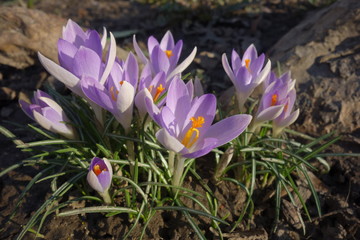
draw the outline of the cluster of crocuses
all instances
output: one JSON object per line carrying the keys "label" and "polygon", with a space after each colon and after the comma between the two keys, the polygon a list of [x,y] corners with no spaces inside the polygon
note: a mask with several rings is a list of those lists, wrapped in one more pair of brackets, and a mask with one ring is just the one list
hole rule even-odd
{"label": "cluster of crocuses", "polygon": [[[126,60],[116,58],[116,44],[113,34],[109,34],[109,45],[106,28],[102,37],[94,30],[83,31],[77,24],[69,20],[58,43],[58,64],[39,53],[39,59],[48,72],[64,84],[75,94],[86,100],[94,111],[98,125],[103,128],[106,116],[105,110],[111,113],[120,124],[122,134],[134,136],[136,132],[134,119],[146,128],[152,119],[157,125],[156,139],[169,151],[168,165],[173,185],[180,186],[186,159],[200,157],[236,138],[248,128],[256,132],[263,122],[273,121],[273,134],[278,135],[282,129],[295,121],[300,111],[292,111],[295,99],[294,81],[290,78],[290,74],[285,74],[279,78],[270,72],[271,64],[269,60],[264,68],[265,58],[264,54],[258,55],[253,44],[246,50],[242,58],[233,50],[230,65],[224,53],[222,60],[225,71],[235,86],[237,102],[241,113],[245,112],[246,101],[256,87],[263,83],[264,92],[255,117],[247,114],[239,114],[228,117],[213,124],[217,109],[215,96],[211,94],[204,94],[199,79],[191,80],[186,83],[181,79],[182,72],[190,65],[196,54],[196,48],[179,64],[183,45],[182,40],[175,42],[169,30],[160,41],[153,37],[148,38],[148,55],[141,50],[134,35],[133,43],[137,58],[130,52]],[[21,101],[20,103],[25,113],[46,129],[70,139],[77,139],[76,131],[60,106],[48,95],[38,90],[31,104]],[[101,194],[106,202],[110,202],[107,192],[110,186],[113,172],[110,161],[96,157],[91,161],[87,179],[92,188]],[[137,59],[142,62],[141,72]],[[129,144],[128,151],[134,151]]]}

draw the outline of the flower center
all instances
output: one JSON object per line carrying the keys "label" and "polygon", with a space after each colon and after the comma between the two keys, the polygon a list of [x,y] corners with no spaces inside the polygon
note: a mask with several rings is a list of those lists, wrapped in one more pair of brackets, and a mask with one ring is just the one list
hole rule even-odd
{"label": "flower center", "polygon": [[278,96],[277,94],[273,94],[271,98],[271,106],[272,106],[276,105]]}
{"label": "flower center", "polygon": [[249,59],[245,59],[245,66],[248,71],[251,72],[250,69],[250,64],[251,60]]}
{"label": "flower center", "polygon": [[101,169],[99,164],[97,164],[93,167],[93,171],[95,174],[97,176],[103,172],[103,171],[107,171],[106,168],[102,169]]}
{"label": "flower center", "polygon": [[190,120],[192,121],[192,125],[188,131],[186,133],[181,143],[187,148],[189,148],[196,142],[199,137],[200,132],[199,132],[198,128],[201,128],[205,121],[204,117],[200,116],[196,118],[194,117],[193,116]]}
{"label": "flower center", "polygon": [[119,91],[118,90],[114,91],[114,87],[112,86],[110,89],[110,91],[111,97],[113,101],[116,101],[117,97],[117,96],[119,93]]}
{"label": "flower center", "polygon": [[164,51],[168,58],[169,58],[174,55],[172,52],[172,50],[166,50]]}

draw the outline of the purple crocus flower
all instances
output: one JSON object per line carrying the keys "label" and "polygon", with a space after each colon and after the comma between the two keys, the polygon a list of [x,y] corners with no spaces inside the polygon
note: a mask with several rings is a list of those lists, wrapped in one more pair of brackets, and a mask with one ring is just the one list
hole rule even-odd
{"label": "purple crocus flower", "polygon": [[34,94],[34,96],[31,103],[22,100],[18,100],[23,111],[31,118],[35,121],[39,123],[45,129],[59,134],[69,139],[75,139],[75,131],[71,125],[67,124],[69,121],[62,108],[47,94],[41,90],[37,90]]}
{"label": "purple crocus flower", "polygon": [[91,162],[89,167],[89,171],[87,175],[87,180],[90,186],[95,190],[101,194],[102,193],[106,193],[110,186],[112,181],[113,171],[110,163],[107,159],[103,159],[96,157],[94,157]]}
{"label": "purple crocus flower", "polygon": [[164,105],[165,101],[163,97],[167,90],[166,77],[165,72],[160,72],[156,74],[154,78],[152,76],[151,71],[149,75],[147,64],[144,69],[141,77],[138,89],[140,89],[136,95],[135,100],[135,104],[139,112],[140,118],[142,120],[144,119],[147,112],[145,100],[147,98],[151,99],[156,106],[159,108]]}
{"label": "purple crocus flower", "polygon": [[93,78],[89,76],[84,76],[81,81],[82,92],[92,101],[103,108],[111,112],[123,127],[126,133],[130,132],[130,127],[132,119],[134,98],[138,79],[138,66],[134,55],[131,52],[125,62],[120,61],[116,61],[109,77],[106,83],[103,85]]}
{"label": "purple crocus flower", "polygon": [[89,30],[85,32],[73,21],[69,20],[67,24],[63,29],[63,37],[58,40],[58,54],[60,65],[57,64],[39,53],[38,54],[40,61],[47,71],[64,84],[75,93],[83,97],[85,97],[81,90],[80,80],[84,77],[90,77],[96,80],[102,84],[104,84],[112,69],[116,56],[116,44],[113,36],[110,32],[110,43],[106,62],[102,63],[102,51],[105,45],[106,39],[106,31],[104,30],[103,40],[95,30]]}
{"label": "purple crocus flower", "polygon": [[168,90],[166,101],[166,105],[160,111],[153,103],[150,99],[146,100],[148,111],[150,115],[158,124],[161,128],[156,134],[158,141],[169,150],[177,153],[186,158],[196,158],[205,155],[213,149],[230,141],[240,135],[246,128],[249,124],[252,118],[250,115],[242,114],[236,115],[222,120],[212,125],[215,116],[216,108],[216,97],[212,94],[206,94],[199,97],[192,98],[193,94],[189,92],[189,88],[180,78],[176,77],[171,83]]}
{"label": "purple crocus flower", "polygon": [[292,79],[291,76],[291,72],[289,71],[279,76],[281,77],[277,77],[275,73],[271,71],[269,77],[264,80],[263,85],[263,90],[265,91],[266,89],[271,83],[276,82],[275,84],[278,86],[285,84],[288,84],[288,89],[290,90],[294,88],[295,86],[296,80]]}
{"label": "purple crocus flower", "polygon": [[244,111],[244,105],[247,99],[251,94],[256,87],[267,78],[269,73],[271,69],[271,63],[269,59],[264,69],[265,54],[258,55],[255,47],[252,43],[247,49],[244,54],[242,60],[238,53],[234,50],[232,51],[231,62],[231,68],[230,66],[225,52],[222,56],[222,63],[225,71],[234,85],[236,90],[236,95],[240,111]]}
{"label": "purple crocus flower", "polygon": [[295,122],[299,115],[299,109],[292,111],[295,102],[296,96],[296,91],[292,88],[287,95],[282,101],[282,103],[284,106],[282,113],[276,118],[273,121],[273,135],[276,136],[281,133],[284,128],[290,125]]}
{"label": "purple crocus flower", "polygon": [[164,72],[166,75],[166,81],[171,80],[174,76],[179,74],[187,68],[193,60],[196,54],[197,48],[195,47],[192,52],[182,63],[178,65],[178,62],[181,54],[183,43],[180,39],[175,45],[174,39],[170,31],[167,31],[163,38],[159,43],[157,39],[152,36],[148,38],[148,46],[149,60],[141,50],[138,44],[134,34],[133,42],[134,48],[138,56],[145,65],[149,63],[149,66],[154,76],[155,75],[160,72]]}
{"label": "purple crocus flower", "polygon": [[270,84],[263,94],[262,98],[261,98],[259,107],[253,121],[253,130],[255,131],[260,124],[264,122],[273,120],[281,114],[284,108],[283,101],[287,96],[289,90],[287,84],[283,84],[278,86],[277,82],[272,82],[274,83]]}

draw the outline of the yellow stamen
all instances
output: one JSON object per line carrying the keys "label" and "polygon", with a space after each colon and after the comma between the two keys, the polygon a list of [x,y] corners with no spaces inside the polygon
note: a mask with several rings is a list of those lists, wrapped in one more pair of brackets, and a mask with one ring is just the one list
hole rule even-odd
{"label": "yellow stamen", "polygon": [[119,92],[118,90],[114,91],[114,87],[112,86],[110,89],[110,91],[111,97],[113,101],[116,101],[117,97],[117,96]]}
{"label": "yellow stamen", "polygon": [[251,60],[249,59],[245,59],[245,65],[246,69],[250,72],[250,64]]}
{"label": "yellow stamen", "polygon": [[[205,121],[204,117],[200,116],[198,118],[192,117],[190,120],[192,121],[192,125],[188,131],[186,133],[182,141],[182,143],[186,148],[190,148],[197,140],[199,137],[200,133],[198,129],[199,127],[200,129],[205,122]],[[194,135],[195,132],[195,137]]]}
{"label": "yellow stamen", "polygon": [[96,164],[93,168],[93,171],[95,174],[97,176],[103,172],[104,171],[108,171],[105,169],[101,170],[100,165]]}
{"label": "yellow stamen", "polygon": [[169,57],[173,56],[172,50],[166,50],[163,52],[165,52],[168,58],[171,58]]}
{"label": "yellow stamen", "polygon": [[119,81],[120,85],[123,85],[124,81],[120,81],[120,83]]}
{"label": "yellow stamen", "polygon": [[276,105],[278,96],[277,94],[273,94],[271,98],[271,106],[272,106]]}
{"label": "yellow stamen", "polygon": [[157,86],[156,92],[154,98],[153,97],[154,102],[156,102],[161,94],[165,89],[161,83],[158,88]]}

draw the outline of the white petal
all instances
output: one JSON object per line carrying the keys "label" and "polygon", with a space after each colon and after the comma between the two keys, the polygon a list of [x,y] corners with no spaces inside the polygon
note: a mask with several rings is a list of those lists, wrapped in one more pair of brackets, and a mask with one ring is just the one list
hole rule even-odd
{"label": "white petal", "polygon": [[135,51],[137,55],[143,63],[143,64],[147,64],[148,60],[144,54],[141,50],[136,40],[136,36],[134,34],[133,39],[133,43]]}
{"label": "white petal", "polygon": [[283,105],[278,105],[276,106],[272,106],[265,109],[259,113],[257,115],[255,118],[255,122],[257,123],[261,123],[263,122],[272,120],[279,116],[282,112],[284,107]]}
{"label": "white petal", "polygon": [[222,64],[225,71],[229,77],[232,82],[234,83],[235,81],[235,77],[233,72],[229,64],[226,54],[224,53],[222,56]]}
{"label": "white petal", "polygon": [[43,128],[52,132],[57,133],[69,139],[74,139],[75,137],[74,131],[72,127],[65,124],[61,124],[62,126],[63,127],[59,127],[59,125],[55,125],[52,121],[49,120],[39,113],[35,111],[34,112],[34,118]]}
{"label": "white petal", "polygon": [[38,99],[40,99],[44,102],[50,107],[54,109],[55,111],[59,113],[59,115],[62,115],[63,111],[63,110],[59,104],[57,103],[52,99],[45,97],[41,97]]}
{"label": "white petal", "polygon": [[118,111],[117,115],[117,120],[121,123],[125,130],[126,131],[130,130],[131,120],[132,122],[133,105],[134,101],[135,91],[134,87],[128,82],[124,81],[119,90],[119,93],[117,97],[116,106]]}
{"label": "white petal", "polygon": [[88,184],[89,184],[95,191],[103,193],[105,189],[103,189],[103,188],[98,179],[98,178],[95,173],[91,170],[89,170],[87,177]]}
{"label": "white petal", "polygon": [[165,129],[161,129],[156,133],[156,137],[161,144],[166,148],[177,153],[181,152],[185,147],[184,146],[184,145],[179,142],[178,139],[177,139],[169,134]]}
{"label": "white petal", "polygon": [[102,49],[104,50],[106,45],[107,35],[107,31],[105,27],[103,27],[103,35],[101,41]]}
{"label": "white petal", "polygon": [[139,114],[142,121],[144,119],[147,112],[146,104],[145,99],[146,98],[152,99],[152,96],[146,87],[139,92],[137,94],[135,98],[135,104],[139,112]]}
{"label": "white petal", "polygon": [[168,81],[174,76],[182,72],[191,64],[194,59],[196,55],[197,49],[197,47],[194,47],[194,48],[190,55],[180,64],[169,74],[166,80],[166,82]]}
{"label": "white petal", "polygon": [[111,164],[108,159],[104,158],[103,159],[103,160],[106,165],[110,175],[110,179],[112,179],[113,174],[113,170]]}
{"label": "white petal", "polygon": [[282,120],[283,121],[274,121],[274,124],[278,127],[282,127],[282,128],[286,127],[290,125],[296,121],[299,115],[299,109],[297,109],[297,110],[290,114],[287,118]]}
{"label": "white petal", "polygon": [[38,56],[40,61],[46,70],[57,79],[61,82],[65,84],[68,88],[77,94],[82,96],[82,92],[80,87],[78,83],[79,83],[80,80],[73,74],[62,67],[51,60],[42,55],[39,51]]}
{"label": "white petal", "polygon": [[271,70],[271,62],[269,59],[266,65],[263,70],[262,70],[257,78],[254,82],[256,82],[258,84],[262,83],[266,78],[270,72]]}
{"label": "white petal", "polygon": [[115,39],[112,33],[110,31],[110,41],[108,57],[106,64],[106,66],[102,76],[100,80],[100,84],[104,85],[104,84],[110,73],[112,68],[115,61],[116,55],[116,44]]}

